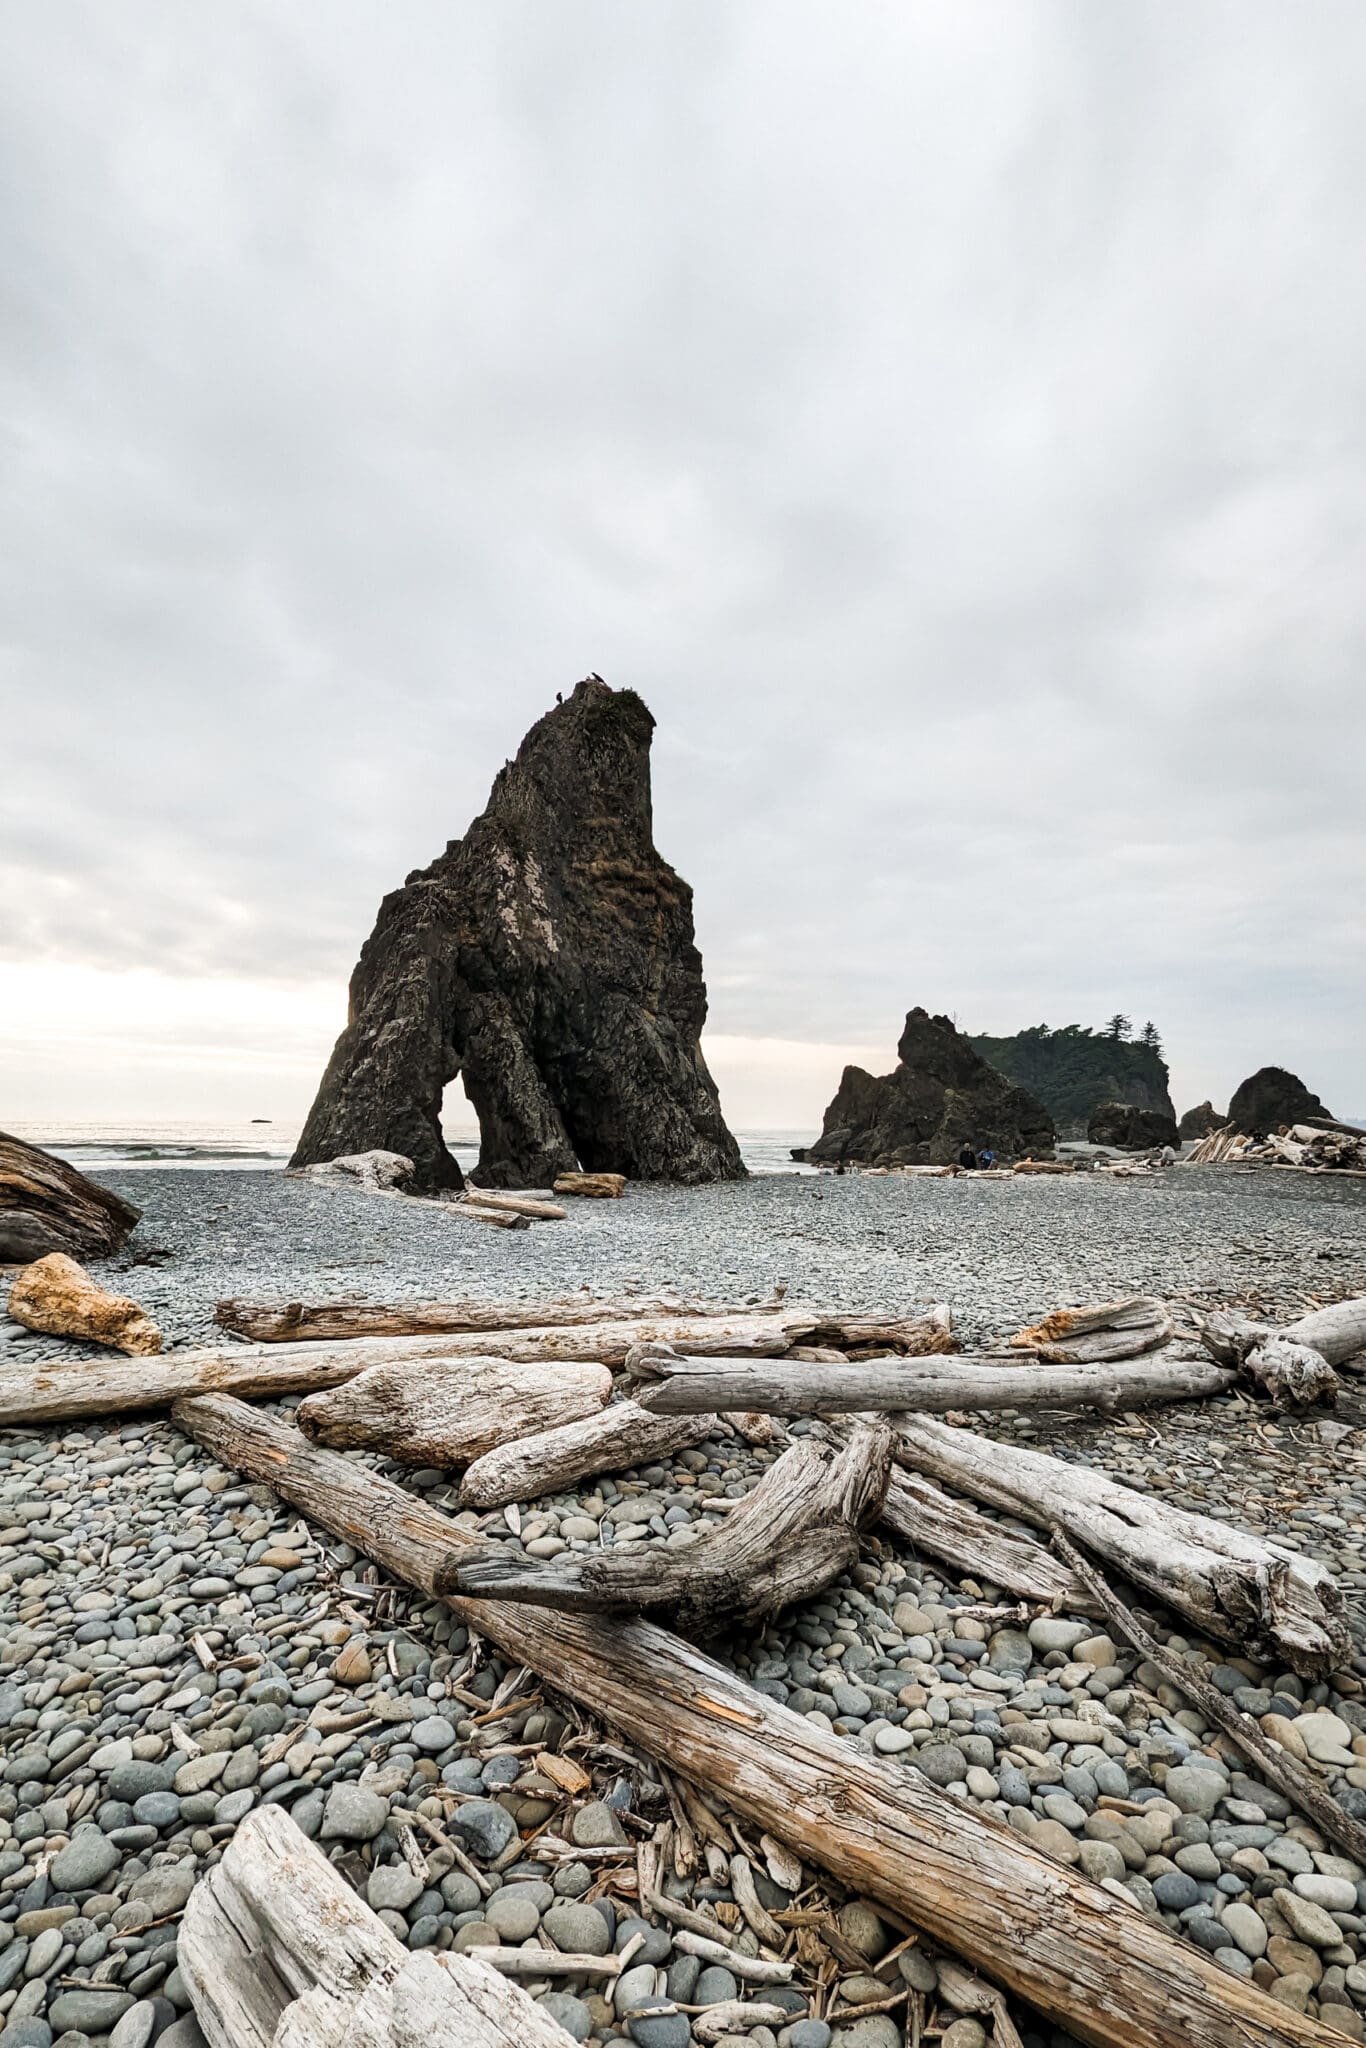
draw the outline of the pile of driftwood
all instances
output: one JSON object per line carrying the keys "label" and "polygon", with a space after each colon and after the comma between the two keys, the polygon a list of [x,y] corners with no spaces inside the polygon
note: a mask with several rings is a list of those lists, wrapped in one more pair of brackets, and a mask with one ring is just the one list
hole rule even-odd
{"label": "pile of driftwood", "polygon": [[[1317,1681],[1341,1667],[1351,1652],[1341,1591],[1312,1559],[1247,1531],[1134,1491],[1091,1469],[979,1434],[964,1421],[994,1409],[1116,1407],[1266,1385],[1294,1397],[1366,1346],[1366,1302],[1339,1303],[1278,1332],[1232,1316],[1206,1318],[1198,1343],[1178,1338],[1163,1303],[1142,1297],[1046,1317],[994,1352],[958,1353],[947,1308],[884,1316],[837,1315],[775,1301],[734,1311],[665,1300],[222,1305],[219,1321],[251,1341],[133,1360],[57,1362],[0,1373],[0,1425],[174,1404],[173,1419],[223,1463],[277,1493],[423,1595],[447,1599],[461,1619],[636,1744],[877,1904],[943,1942],[1087,2043],[1329,2044],[1331,2031],[1278,2005],[1136,1910],[1126,1893],[1093,1884],[897,1762],[862,1750],[758,1693],[695,1644],[816,1593],[852,1563],[876,1521],[958,1570],[1045,1607],[1095,1614],[1157,1663],[1166,1655],[1104,1576],[1108,1566],[1221,1644]],[[504,1510],[597,1474],[642,1465],[729,1429],[779,1451],[753,1491],[691,1540],[531,1559],[462,1524],[344,1450],[371,1448],[401,1462],[459,1472],[462,1505]],[[417,1984],[391,1947],[317,1895],[308,1957],[278,1972],[317,2028],[289,2039],[397,2041],[460,1998],[482,2017],[450,2040],[536,2042],[542,2036],[475,1972]],[[206,2000],[233,1996],[259,1929],[294,1955],[290,1900],[311,1900],[324,1880],[286,1837],[256,1837],[215,1873],[200,1947],[192,1918],[186,1976]],[[1366,1831],[1222,1695],[1198,1693],[1199,1709],[1347,1854],[1366,1862]],[[358,1943],[356,1969],[326,1954],[319,1919]],[[288,1421],[237,1396],[305,1394]],[[237,2045],[274,2037],[271,2028],[223,2025],[210,2038]],[[1201,1682],[1169,1659],[1171,1681],[1194,1699]],[[337,1985],[366,2027],[336,2021]],[[789,1440],[779,1417],[820,1417]]]}
{"label": "pile of driftwood", "polygon": [[1181,1163],[1189,1166],[1244,1163],[1258,1163],[1313,1172],[1340,1171],[1366,1172],[1366,1134],[1348,1127],[1295,1124],[1260,1140],[1237,1131],[1232,1124],[1210,1133],[1196,1145]]}

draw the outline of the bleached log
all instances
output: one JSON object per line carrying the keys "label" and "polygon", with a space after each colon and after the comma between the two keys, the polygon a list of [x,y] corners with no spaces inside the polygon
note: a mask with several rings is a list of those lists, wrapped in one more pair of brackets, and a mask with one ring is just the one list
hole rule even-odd
{"label": "bleached log", "polygon": [[176,1960],[209,2048],[437,2048],[567,2048],[570,2036],[525,1992],[472,1953],[421,1951],[411,1955],[279,1805],[258,1807],[241,1822],[218,1863],[199,1881],[187,1903],[179,1932]]}
{"label": "bleached log", "polygon": [[1047,1175],[1070,1174],[1075,1170],[1069,1161],[1043,1161],[1025,1160],[1016,1163],[1011,1170],[1014,1175]]}
{"label": "bleached log", "polygon": [[1312,1311],[1288,1325],[1279,1333],[1291,1342],[1310,1347],[1335,1366],[1347,1362],[1366,1350],[1366,1298],[1356,1298]]}
{"label": "bleached log", "polygon": [[702,1442],[717,1427],[717,1418],[710,1414],[669,1417],[653,1416],[633,1401],[618,1401],[579,1420],[498,1444],[471,1463],[461,1484],[461,1504],[472,1508],[487,1509],[555,1494],[586,1477],[656,1462]]}
{"label": "bleached log", "polygon": [[557,1194],[579,1198],[598,1199],[619,1199],[624,1195],[626,1176],[618,1173],[606,1172],[593,1173],[574,1172],[558,1175],[553,1184],[553,1191]]}
{"label": "bleached log", "polygon": [[[1243,2048],[1342,2048],[1334,2029],[1270,2001],[1257,1986],[1226,1974],[1208,1955],[1040,1850],[993,1817],[942,1792],[921,1775],[842,1738],[759,1692],[690,1644],[647,1622],[570,1615],[526,1606],[453,1600],[452,1611],[515,1661],[526,1664],[678,1776],[719,1792],[738,1813],[859,1893],[919,1926],[1094,2048],[1226,2048],[1232,2034]],[[356,1462],[313,1447],[285,1422],[222,1395],[180,1403],[174,1418],[224,1464],[269,1485],[301,1511],[430,1597],[438,1571],[473,1540],[433,1507]]]}
{"label": "bleached log", "polygon": [[636,1398],[642,1407],[656,1414],[741,1410],[782,1415],[892,1411],[942,1413],[957,1410],[1094,1408],[1110,1412],[1159,1401],[1204,1397],[1227,1390],[1235,1375],[1206,1361],[1162,1358],[1114,1365],[1040,1366],[963,1356],[941,1361],[886,1358],[837,1366],[784,1359],[671,1357],[641,1346],[628,1357],[628,1370],[644,1383]]}
{"label": "bleached log", "polygon": [[277,1347],[237,1345],[169,1352],[144,1360],[51,1360],[0,1369],[0,1427],[154,1409],[198,1393],[231,1392],[246,1398],[269,1398],[341,1385],[371,1366],[402,1360],[482,1357],[494,1347],[502,1361],[551,1365],[584,1359],[619,1368],[635,1342],[668,1342],[681,1351],[780,1352],[788,1347],[786,1327],[780,1318],[757,1314],[729,1317],[670,1316],[576,1326],[513,1329],[499,1335],[495,1348],[483,1331],[426,1336],[373,1338]]}
{"label": "bleached log", "polygon": [[225,1329],[256,1342],[341,1341],[360,1337],[426,1335],[585,1326],[662,1318],[745,1317],[779,1312],[779,1302],[743,1310],[661,1297],[597,1298],[577,1295],[566,1298],[519,1301],[494,1301],[472,1298],[436,1302],[273,1304],[232,1297],[218,1302],[214,1319]]}
{"label": "bleached log", "polygon": [[524,1214],[462,1198],[452,1202],[441,1202],[440,1207],[469,1221],[506,1230],[525,1231],[531,1228],[529,1218]]}
{"label": "bleached log", "polygon": [[488,1356],[379,1365],[336,1387],[311,1394],[297,1408],[297,1425],[310,1439],[333,1447],[366,1448],[383,1452],[415,1466],[451,1467],[468,1463],[508,1440],[596,1415],[610,1397],[612,1380],[609,1369],[594,1362],[562,1363],[550,1374],[539,1363],[518,1363]]}
{"label": "bleached log", "polygon": [[1023,1532],[1011,1530],[983,1515],[966,1502],[945,1494],[922,1474],[909,1472],[894,1462],[880,1519],[905,1541],[954,1568],[956,1572],[992,1583],[1025,1599],[1065,1610],[1070,1614],[1095,1614],[1095,1604],[1076,1578],[1048,1549]]}
{"label": "bleached log", "polygon": [[1047,1361],[1058,1363],[1109,1362],[1138,1356],[1166,1342],[1174,1333],[1174,1324],[1165,1304],[1155,1297],[1137,1296],[1106,1304],[1055,1311],[1039,1323],[1021,1330],[1009,1339],[1011,1348],[1026,1350]]}
{"label": "bleached log", "polygon": [[751,1625],[817,1593],[858,1559],[860,1528],[877,1515],[886,1487],[892,1452],[892,1434],[883,1424],[858,1424],[838,1451],[809,1438],[788,1447],[718,1529],[700,1535],[690,1544],[643,1543],[540,1561],[527,1559],[492,1541],[456,1558],[436,1578],[436,1591],[483,1599],[514,1600],[576,1611],[646,1612],[669,1616],[684,1633],[707,1636],[737,1625]]}
{"label": "bleached log", "polygon": [[473,1205],[483,1209],[506,1212],[531,1220],[565,1220],[568,1212],[559,1204],[523,1195],[497,1193],[470,1186],[460,1198],[460,1206]]}
{"label": "bleached log", "polygon": [[1315,1561],[1233,1525],[1184,1511],[1151,1495],[1137,1493],[1091,1467],[1073,1464],[1032,1449],[1002,1444],[927,1417],[900,1419],[898,1458],[935,1479],[1044,1529],[1061,1528],[1073,1541],[1106,1560],[1220,1641],[1235,1645],[1241,1653],[1316,1680],[1342,1665],[1352,1654],[1343,1596],[1334,1579]]}
{"label": "bleached log", "polygon": [[1262,1387],[1278,1407],[1297,1408],[1314,1404],[1334,1405],[1342,1383],[1321,1353],[1305,1345],[1295,1343],[1279,1332],[1267,1338],[1248,1352],[1243,1365],[1247,1374]]}

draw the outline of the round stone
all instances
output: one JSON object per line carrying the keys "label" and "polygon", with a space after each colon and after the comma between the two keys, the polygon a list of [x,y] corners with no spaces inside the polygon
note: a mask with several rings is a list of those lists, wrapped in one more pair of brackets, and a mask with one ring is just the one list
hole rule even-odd
{"label": "round stone", "polygon": [[557,1947],[565,1952],[598,1956],[607,1954],[611,1947],[611,1939],[606,1918],[593,1906],[559,1901],[544,1914],[542,1924],[546,1932]]}
{"label": "round stone", "polygon": [[931,1744],[918,1751],[915,1759],[919,1769],[933,1783],[942,1787],[965,1780],[968,1766],[964,1753],[954,1744]]}
{"label": "round stone", "polygon": [[168,1791],[160,1791],[147,1794],[135,1801],[133,1807],[135,1821],[159,1828],[173,1825],[180,1819],[181,1801],[177,1795]]}
{"label": "round stone", "polygon": [[700,1974],[694,1993],[693,2003],[703,2006],[717,2005],[735,2000],[739,1994],[738,1980],[729,1969],[719,1965],[708,1965]]}
{"label": "round stone", "polygon": [[440,1715],[433,1715],[416,1722],[412,1732],[412,1739],[416,1747],[423,1753],[435,1755],[451,1747],[457,1740],[456,1730],[449,1721]]}
{"label": "round stone", "polygon": [[641,2048],[690,2048],[691,2030],[687,2015],[666,2009],[658,2012],[651,2010],[639,2011],[627,2022],[630,2039]]}
{"label": "round stone", "polygon": [[587,2041],[593,2030],[592,2014],[584,2001],[569,1993],[551,1990],[537,2001],[558,2023],[572,2041],[579,2043]]}
{"label": "round stone", "polygon": [[143,1999],[128,2009],[117,2022],[110,2035],[109,2048],[147,2048],[157,2021],[157,2011],[151,2001]]}
{"label": "round stone", "polygon": [[405,1864],[396,1863],[373,1869],[368,1880],[366,1892],[367,1903],[377,1912],[387,1910],[403,1913],[415,1902],[424,1889],[424,1881]]}
{"label": "round stone", "polygon": [[530,1893],[532,1888],[513,1885],[496,1892],[486,1903],[483,1909],[484,1917],[508,1943],[527,1941],[536,1931],[541,1921],[541,1912]]}
{"label": "round stone", "polygon": [[511,1842],[516,1832],[515,1822],[507,1810],[493,1801],[473,1800],[461,1805],[451,1821],[452,1830],[461,1838],[463,1845],[476,1856],[488,1861],[496,1858]]}
{"label": "round stone", "polygon": [[120,1863],[120,1851],[94,1827],[79,1828],[65,1847],[58,1852],[50,1868],[50,1878],[55,1889],[75,1893],[95,1889]]}
{"label": "round stone", "polygon": [[1177,1765],[1169,1769],[1162,1789],[1165,1795],[1184,1813],[1193,1813],[1208,1819],[1227,1791],[1227,1781],[1220,1772],[1191,1765]]}
{"label": "round stone", "polygon": [[1198,1883],[1183,1870],[1161,1872],[1151,1880],[1154,1896],[1163,1910],[1180,1912],[1197,1903],[1200,1895]]}
{"label": "round stone", "polygon": [[[320,1834],[322,1840],[369,1841],[380,1833],[389,1817],[387,1801],[366,1787],[340,1780],[330,1789],[324,1809]],[[459,1826],[459,1815],[455,1824]]]}
{"label": "round stone", "polygon": [[1250,1959],[1256,1960],[1265,1953],[1268,1940],[1268,1930],[1260,1915],[1250,1906],[1234,1900],[1225,1909],[1222,1917],[1225,1930],[1239,1950]]}

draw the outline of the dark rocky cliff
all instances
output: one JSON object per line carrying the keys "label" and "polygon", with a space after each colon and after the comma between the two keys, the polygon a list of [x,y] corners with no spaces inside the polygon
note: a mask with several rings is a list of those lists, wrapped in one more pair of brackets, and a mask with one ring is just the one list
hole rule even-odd
{"label": "dark rocky cliff", "polygon": [[1048,1112],[1036,1098],[988,1064],[945,1016],[932,1017],[920,1007],[909,1012],[898,1048],[899,1064],[892,1074],[877,1078],[856,1067],[846,1067],[837,1094],[825,1112],[823,1136],[802,1155],[815,1163],[837,1164],[848,1160],[869,1165],[953,1163],[965,1142],[980,1150],[989,1146],[1004,1158],[1052,1150],[1055,1130]]}
{"label": "dark rocky cliff", "polygon": [[707,1005],[689,888],[653,848],[650,771],[653,718],[641,698],[592,678],[537,723],[495,781],[488,805],[464,837],[385,899],[351,981],[348,1023],[333,1053],[293,1160],[296,1166],[378,1146],[414,1158],[418,1188],[459,1187],[462,1175],[441,1138],[442,1091],[461,1072],[482,1132],[477,1182],[494,1186],[541,1186],[574,1166],[683,1183],[741,1177],[744,1171],[698,1043]]}
{"label": "dark rocky cliff", "polygon": [[1258,1071],[1240,1085],[1230,1101],[1228,1119],[1235,1131],[1262,1139],[1283,1126],[1302,1121],[1333,1122],[1332,1114],[1295,1074],[1270,1065]]}

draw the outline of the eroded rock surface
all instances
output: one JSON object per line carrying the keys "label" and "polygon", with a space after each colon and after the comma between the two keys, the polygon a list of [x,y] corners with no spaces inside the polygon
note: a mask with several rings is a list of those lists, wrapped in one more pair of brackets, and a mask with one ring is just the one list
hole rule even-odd
{"label": "eroded rock surface", "polygon": [[1089,1142],[1129,1150],[1142,1150],[1169,1145],[1175,1147],[1180,1141],[1175,1119],[1160,1112],[1127,1103],[1110,1102],[1099,1105],[1088,1120],[1087,1135]]}
{"label": "eroded rock surface", "polygon": [[1280,1128],[1300,1122],[1333,1122],[1332,1114],[1296,1075],[1278,1067],[1270,1066],[1259,1070],[1241,1084],[1231,1099],[1227,1120],[1237,1132],[1263,1139]]}
{"label": "eroded rock surface", "polygon": [[821,1138],[802,1155],[816,1163],[856,1162],[869,1165],[952,1164],[966,1143],[978,1151],[990,1147],[1003,1159],[1051,1149],[1055,1138],[1051,1116],[1037,1098],[990,1066],[945,1016],[931,1017],[922,1006],[909,1012],[898,1048],[899,1064],[892,1074],[878,1078],[853,1065],[845,1068],[837,1094],[826,1110]]}
{"label": "eroded rock surface", "polygon": [[619,1171],[634,1179],[692,1182],[742,1177],[744,1170],[699,1046],[707,999],[693,927],[691,890],[654,849],[649,760],[654,720],[640,697],[590,678],[536,725],[495,781],[489,804],[464,837],[386,898],[351,981],[349,1020],[333,1054],[292,1162],[296,1167],[383,1148],[414,1160],[414,1190],[460,1187],[463,1175],[444,1145],[440,1124],[443,1090],[460,1073],[480,1123],[481,1155],[474,1179],[489,1186],[542,1186],[568,1170]]}
{"label": "eroded rock surface", "polygon": [[1202,1138],[1224,1127],[1226,1120],[1215,1111],[1211,1102],[1206,1101],[1186,1111],[1179,1120],[1178,1133],[1182,1141]]}

